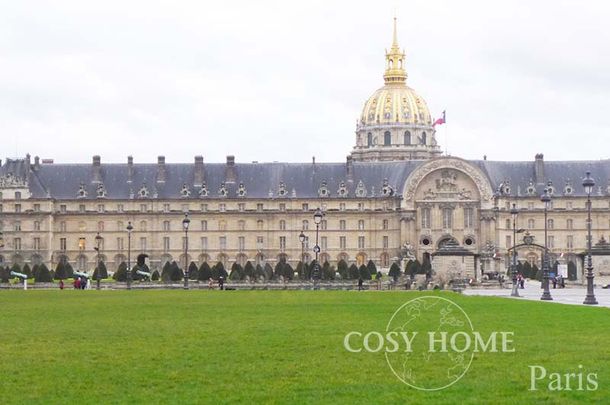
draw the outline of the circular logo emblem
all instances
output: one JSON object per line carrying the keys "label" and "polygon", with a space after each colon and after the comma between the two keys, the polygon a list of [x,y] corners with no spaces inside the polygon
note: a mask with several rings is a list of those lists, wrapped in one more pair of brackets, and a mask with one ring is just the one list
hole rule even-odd
{"label": "circular logo emblem", "polygon": [[464,376],[471,364],[474,354],[474,345],[472,344],[473,326],[468,316],[461,307],[448,299],[435,296],[422,296],[409,301],[396,310],[387,324],[386,333],[394,332],[404,349],[385,353],[386,360],[392,371],[402,382],[416,389],[428,391],[435,391],[449,387]]}

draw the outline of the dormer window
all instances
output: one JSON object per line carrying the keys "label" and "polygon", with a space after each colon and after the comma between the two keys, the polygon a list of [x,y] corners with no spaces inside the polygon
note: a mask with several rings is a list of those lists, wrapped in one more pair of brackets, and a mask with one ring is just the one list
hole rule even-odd
{"label": "dormer window", "polygon": [[391,196],[394,194],[394,190],[389,184],[387,179],[384,179],[382,189],[382,195],[385,196]]}
{"label": "dormer window", "polygon": [[356,187],[356,196],[361,197],[366,197],[367,193],[366,187],[365,186],[361,179]]}
{"label": "dormer window", "polygon": [[329,195],[328,186],[327,188],[327,183],[324,179],[324,182],[323,180],[320,187],[318,190],[318,195],[321,197],[328,197]]}
{"label": "dormer window", "polygon": [[219,190],[218,193],[221,197],[226,197],[228,193],[227,189],[226,188],[224,181],[223,184],[222,182]]}
{"label": "dormer window", "polygon": [[285,182],[280,182],[278,192],[278,196],[282,197],[286,195],[287,191],[286,192],[286,187],[284,183]]}
{"label": "dormer window", "polygon": [[141,188],[139,189],[138,194],[139,198],[146,198],[149,196],[149,192],[147,187],[146,184],[143,184]]}
{"label": "dormer window", "polygon": [[77,194],[77,198],[86,198],[87,196],[87,192],[84,183],[81,183],[79,187],[79,189]]}
{"label": "dormer window", "polygon": [[337,192],[340,197],[347,197],[348,193],[347,187],[346,186],[344,182],[342,181],[340,184],[340,186]]}
{"label": "dormer window", "polygon": [[245,197],[247,193],[245,186],[243,183],[240,183],[238,187],[238,191],[237,193],[239,197]]}
{"label": "dormer window", "polygon": [[204,182],[201,187],[199,191],[199,196],[202,197],[207,197],[208,195],[208,191],[206,183]]}
{"label": "dormer window", "polygon": [[182,198],[187,198],[189,197],[191,193],[186,183],[185,182],[182,186],[181,191],[180,189],[180,194]]}

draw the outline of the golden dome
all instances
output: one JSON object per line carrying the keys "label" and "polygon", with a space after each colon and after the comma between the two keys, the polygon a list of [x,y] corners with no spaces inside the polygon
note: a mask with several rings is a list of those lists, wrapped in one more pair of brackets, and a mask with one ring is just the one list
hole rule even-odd
{"label": "golden dome", "polygon": [[394,18],[393,42],[390,51],[386,51],[386,69],[384,73],[385,85],[374,93],[366,102],[360,120],[360,125],[369,126],[391,123],[400,123],[421,126],[432,126],[432,120],[426,102],[411,88],[406,85],[407,74],[404,68],[405,54],[400,48],[397,41],[396,18]]}
{"label": "golden dome", "polygon": [[376,91],[365,103],[362,113],[360,123],[365,126],[373,126],[386,123],[391,123],[410,124],[416,126],[432,126],[432,121],[431,116],[425,101],[420,96],[416,94],[414,90],[403,83],[399,84],[387,84]]}

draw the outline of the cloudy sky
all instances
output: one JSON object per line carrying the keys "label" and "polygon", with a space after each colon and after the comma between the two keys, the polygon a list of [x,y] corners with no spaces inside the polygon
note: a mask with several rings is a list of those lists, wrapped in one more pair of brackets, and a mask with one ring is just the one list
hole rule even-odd
{"label": "cloudy sky", "polygon": [[355,123],[365,100],[383,83],[384,51],[391,43],[392,17],[397,9],[399,42],[407,53],[408,84],[426,99],[434,117],[446,109],[448,123],[437,132],[438,141],[449,154],[470,159],[530,160],[541,151],[547,160],[598,159],[609,158],[610,141],[607,109],[610,103],[610,3],[603,1],[362,1],[128,1],[4,1],[0,6],[0,122],[1,156],[16,157],[29,153],[61,162],[90,162],[92,154],[101,154],[103,162],[124,162],[130,153],[137,162],[155,162],[158,154],[170,162],[191,162],[198,153],[208,162],[222,162],[229,153],[239,161],[310,161],[315,154],[317,161],[343,161],[355,142]]}

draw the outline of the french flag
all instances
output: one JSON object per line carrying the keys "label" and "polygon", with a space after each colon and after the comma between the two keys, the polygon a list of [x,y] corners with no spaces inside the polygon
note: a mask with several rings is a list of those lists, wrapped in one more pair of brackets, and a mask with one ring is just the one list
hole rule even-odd
{"label": "french flag", "polygon": [[432,126],[434,127],[437,125],[445,124],[446,123],[446,119],[445,110],[442,113],[442,117],[435,120]]}

